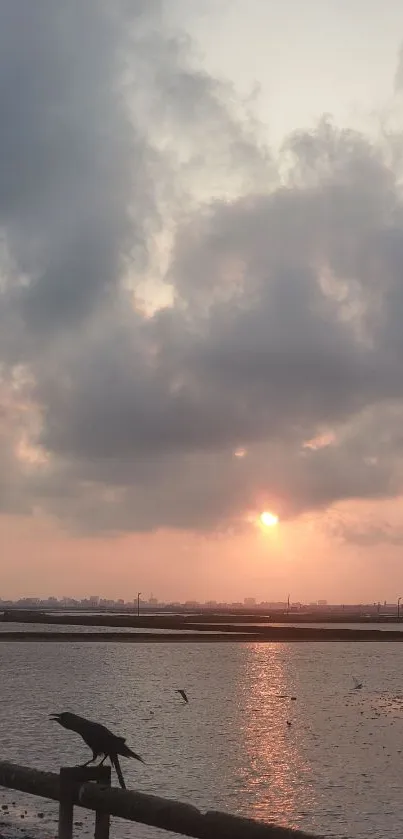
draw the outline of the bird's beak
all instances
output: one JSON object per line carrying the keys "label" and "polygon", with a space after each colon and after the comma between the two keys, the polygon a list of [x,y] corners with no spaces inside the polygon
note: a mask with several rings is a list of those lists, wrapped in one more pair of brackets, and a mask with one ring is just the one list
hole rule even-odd
{"label": "bird's beak", "polygon": [[50,720],[60,722],[60,714],[51,714],[49,717]]}

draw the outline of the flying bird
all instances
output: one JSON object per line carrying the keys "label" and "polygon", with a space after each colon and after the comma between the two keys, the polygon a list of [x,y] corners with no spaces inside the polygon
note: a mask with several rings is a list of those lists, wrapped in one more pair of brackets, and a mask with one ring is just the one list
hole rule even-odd
{"label": "flying bird", "polygon": [[65,712],[58,714],[51,714],[50,719],[57,722],[63,727],[79,734],[92,751],[92,758],[82,765],[86,766],[95,761],[98,757],[102,756],[99,766],[109,757],[112,765],[115,769],[119,780],[120,785],[124,790],[126,788],[118,756],[130,757],[144,763],[143,759],[126,745],[125,738],[116,735],[103,725],[89,720],[73,713]]}
{"label": "flying bird", "polygon": [[185,703],[189,703],[188,697],[187,696],[185,690],[181,689],[177,689],[177,691],[181,696],[184,699]]}
{"label": "flying bird", "polygon": [[354,690],[358,690],[362,689],[363,685],[362,683],[358,682],[358,681],[353,675],[354,686]]}

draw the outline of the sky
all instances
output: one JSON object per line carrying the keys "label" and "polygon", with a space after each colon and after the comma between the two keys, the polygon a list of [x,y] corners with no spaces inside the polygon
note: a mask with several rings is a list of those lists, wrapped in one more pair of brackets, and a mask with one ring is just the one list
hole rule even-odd
{"label": "sky", "polygon": [[[0,597],[97,595],[135,599],[139,590],[163,600],[272,600],[352,602],[395,600],[403,593],[403,329],[403,6],[390,0],[386,16],[382,0],[221,0],[34,0],[3,0],[0,10]],[[279,518],[277,525],[266,528],[258,518],[264,510]]]}

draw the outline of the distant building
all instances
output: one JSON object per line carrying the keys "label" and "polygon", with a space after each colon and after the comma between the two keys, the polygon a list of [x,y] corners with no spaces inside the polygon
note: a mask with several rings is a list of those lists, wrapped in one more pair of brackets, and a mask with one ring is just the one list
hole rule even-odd
{"label": "distant building", "polygon": [[256,598],[254,597],[245,597],[244,600],[244,606],[247,607],[255,607],[256,605]]}
{"label": "distant building", "polygon": [[99,596],[93,595],[88,598],[88,602],[90,605],[95,607],[99,605]]}
{"label": "distant building", "polygon": [[325,599],[322,599],[318,600],[318,606],[325,607],[329,606],[328,605],[328,601]]}

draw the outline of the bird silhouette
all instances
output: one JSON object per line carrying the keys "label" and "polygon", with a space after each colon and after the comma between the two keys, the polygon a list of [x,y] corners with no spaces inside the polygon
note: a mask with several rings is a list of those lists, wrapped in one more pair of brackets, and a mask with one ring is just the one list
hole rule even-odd
{"label": "bird silhouette", "polygon": [[82,765],[86,766],[95,761],[98,757],[103,756],[99,765],[102,765],[108,757],[116,771],[120,785],[124,790],[126,788],[118,756],[130,757],[144,763],[143,759],[126,745],[125,738],[116,735],[103,725],[89,720],[85,718],[69,712],[62,712],[64,713],[50,715],[50,719],[59,723],[62,727],[75,732],[81,736],[84,741],[92,751],[92,758]]}
{"label": "bird silhouette", "polygon": [[189,703],[188,697],[187,696],[185,690],[181,689],[177,689],[177,691],[181,696],[184,699],[185,703]]}
{"label": "bird silhouette", "polygon": [[358,690],[362,689],[363,685],[364,684],[360,683],[354,676],[352,678],[354,682],[354,690]]}

